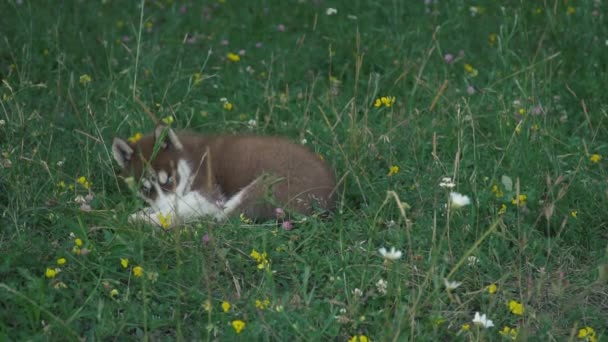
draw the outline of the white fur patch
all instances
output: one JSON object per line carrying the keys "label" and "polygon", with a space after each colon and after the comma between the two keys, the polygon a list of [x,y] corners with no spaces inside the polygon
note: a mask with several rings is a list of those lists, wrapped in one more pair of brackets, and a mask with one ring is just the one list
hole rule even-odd
{"label": "white fur patch", "polygon": [[161,184],[166,184],[168,179],[168,174],[163,170],[162,170],[158,172],[158,179]]}
{"label": "white fur patch", "polygon": [[[178,160],[177,173],[179,181],[175,188],[175,192],[163,192],[158,182],[144,179],[143,184],[145,186],[155,187],[158,197],[153,201],[149,201],[151,206],[133,214],[129,218],[130,222],[142,221],[148,223],[160,225],[159,214],[161,214],[165,217],[170,216],[172,225],[190,222],[200,218],[209,216],[218,221],[224,220],[231,211],[238,206],[243,196],[241,191],[228,201],[226,209],[211,201],[202,195],[197,191],[191,189],[194,176],[192,173],[192,169],[186,160]],[[168,175],[162,171],[158,173],[158,181],[168,181]]]}

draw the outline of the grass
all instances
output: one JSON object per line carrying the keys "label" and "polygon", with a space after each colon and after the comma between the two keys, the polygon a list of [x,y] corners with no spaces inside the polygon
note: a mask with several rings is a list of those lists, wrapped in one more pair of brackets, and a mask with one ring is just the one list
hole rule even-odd
{"label": "grass", "polygon": [[[105,1],[38,3],[11,0],[0,5],[4,23],[0,38],[0,157],[0,338],[14,340],[140,339],[153,340],[292,340],[461,341],[511,339],[500,334],[504,327],[515,328],[518,340],[599,340],[608,332],[607,175],[608,138],[606,6],[598,1],[493,2],[444,1],[427,5],[422,1],[342,1],[188,2],[165,0],[138,2]],[[159,117],[174,116],[174,126],[202,132],[250,132],[281,135],[302,142],[327,160],[341,181],[339,207],[331,221],[310,218],[288,231],[274,224],[248,225],[235,218],[222,225],[205,221],[170,232],[127,223],[127,216],[141,205],[118,179],[109,149],[112,137],[152,131],[154,124],[133,97],[139,97]],[[470,197],[473,203],[458,209],[446,207],[450,190],[439,186],[445,176],[452,178],[456,191]],[[383,260],[378,249],[394,247],[404,253],[398,261]],[[471,323],[475,312],[486,314],[496,327],[486,329]],[[383,96],[396,97],[392,105],[373,106]],[[251,252],[266,253],[267,264],[258,265]],[[448,292],[443,279],[463,283]],[[242,51],[239,61],[231,61],[226,54]],[[239,334],[233,326],[237,320],[246,324]],[[328,6],[338,9],[335,15],[326,15]],[[92,209],[75,202],[79,195]],[[136,266],[143,267],[142,277],[134,275]],[[228,111],[222,97],[234,106]],[[231,303],[224,313],[222,302]]]}

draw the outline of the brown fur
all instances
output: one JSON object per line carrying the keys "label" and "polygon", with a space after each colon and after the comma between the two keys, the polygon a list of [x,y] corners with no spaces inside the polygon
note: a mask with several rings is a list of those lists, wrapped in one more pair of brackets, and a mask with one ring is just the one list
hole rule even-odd
{"label": "brown fur", "polygon": [[[210,200],[219,200],[228,199],[248,185],[253,184],[245,195],[239,211],[254,219],[266,219],[274,217],[274,209],[278,206],[307,215],[313,214],[313,203],[321,209],[332,210],[335,204],[334,191],[336,184],[333,173],[321,159],[304,147],[293,143],[284,138],[247,135],[228,135],[206,136],[185,132],[174,135],[180,140],[173,143],[171,137],[164,140],[155,158],[151,160],[156,140],[155,134],[145,136],[135,143],[128,143],[133,153],[124,154],[124,173],[131,174],[138,179],[144,174],[146,161],[156,171],[164,170],[168,175],[174,175],[178,160],[184,159],[188,160],[195,176],[192,187]],[[169,184],[163,189],[171,190]]]}

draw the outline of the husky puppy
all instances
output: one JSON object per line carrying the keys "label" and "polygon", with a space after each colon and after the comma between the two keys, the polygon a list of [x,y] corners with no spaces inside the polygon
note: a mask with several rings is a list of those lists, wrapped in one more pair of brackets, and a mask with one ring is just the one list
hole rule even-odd
{"label": "husky puppy", "polygon": [[312,214],[314,208],[329,210],[334,208],[334,192],[336,184],[334,175],[323,160],[302,146],[295,144],[284,138],[247,135],[225,135],[207,136],[189,132],[175,133],[171,128],[159,125],[153,134],[148,135],[133,143],[114,137],[112,149],[114,158],[121,167],[123,177],[132,176],[141,186],[140,194],[150,206],[130,216],[130,221],[141,221],[165,226],[168,216],[172,225],[188,222],[205,217],[221,221],[234,214],[243,214],[249,218],[260,220],[275,218],[275,207],[280,207],[307,215]]}

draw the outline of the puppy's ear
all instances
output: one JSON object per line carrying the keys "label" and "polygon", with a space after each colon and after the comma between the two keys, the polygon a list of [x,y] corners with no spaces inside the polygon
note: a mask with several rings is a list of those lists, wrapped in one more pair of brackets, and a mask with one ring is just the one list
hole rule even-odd
{"label": "puppy's ear", "polygon": [[160,143],[161,148],[165,149],[171,146],[177,150],[180,151],[184,148],[181,142],[178,137],[173,130],[169,127],[159,124],[155,130],[155,141]]}
{"label": "puppy's ear", "polygon": [[131,159],[133,155],[133,150],[126,141],[120,138],[116,137],[113,140],[112,148],[113,156],[114,158],[123,169]]}

